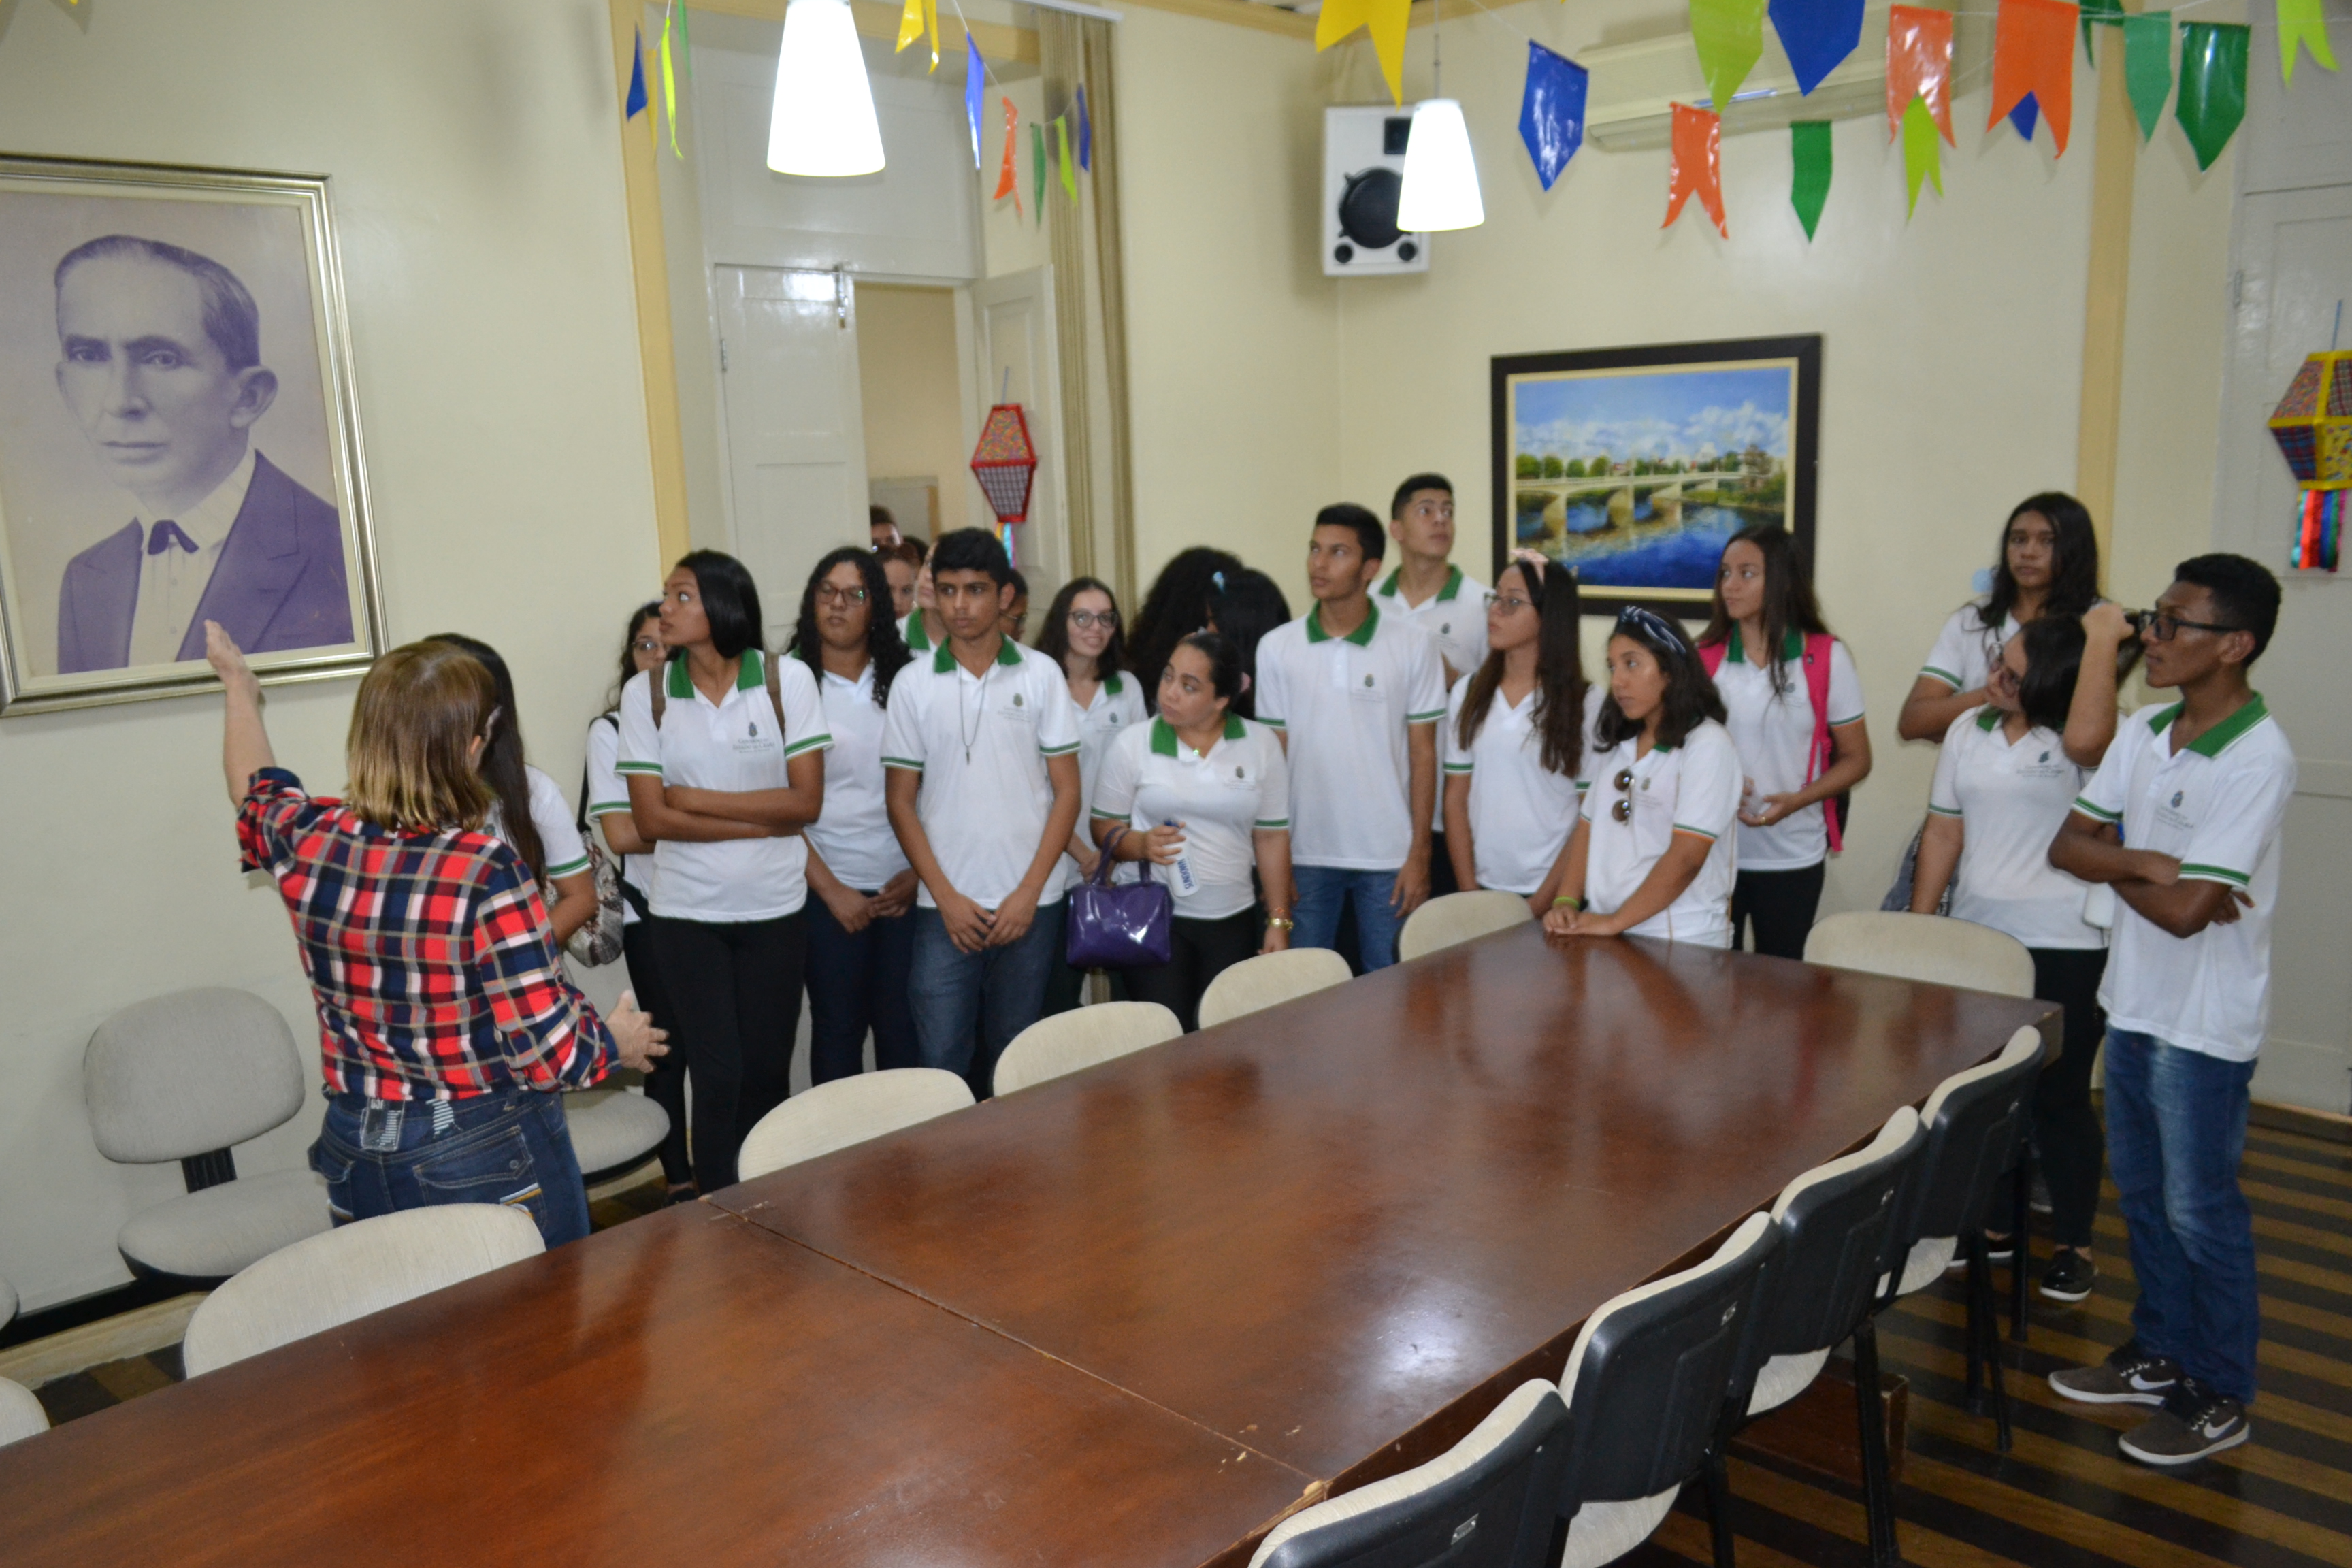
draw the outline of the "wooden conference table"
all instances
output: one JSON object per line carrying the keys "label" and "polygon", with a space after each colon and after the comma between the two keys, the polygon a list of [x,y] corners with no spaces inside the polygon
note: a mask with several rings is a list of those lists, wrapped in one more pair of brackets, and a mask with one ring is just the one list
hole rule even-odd
{"label": "wooden conference table", "polygon": [[377,1563],[1238,1564],[1282,1513],[1441,1451],[1528,1375],[1557,1376],[1580,1321],[1602,1300],[1698,1255],[1797,1173],[1866,1140],[1887,1115],[2032,1025],[2056,1044],[2053,1005],[1646,941],[1549,942],[1528,925],[731,1189],[0,1449],[0,1562],[28,1563]]}

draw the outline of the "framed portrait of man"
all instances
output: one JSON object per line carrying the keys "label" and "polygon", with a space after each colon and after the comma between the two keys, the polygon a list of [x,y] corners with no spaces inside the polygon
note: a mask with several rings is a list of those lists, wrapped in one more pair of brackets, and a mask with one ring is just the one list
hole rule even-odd
{"label": "framed portrait of man", "polygon": [[268,683],[359,673],[382,648],[382,622],[340,272],[324,177],[0,157],[0,712],[9,714],[186,694],[215,686],[204,658],[205,621],[221,623]]}

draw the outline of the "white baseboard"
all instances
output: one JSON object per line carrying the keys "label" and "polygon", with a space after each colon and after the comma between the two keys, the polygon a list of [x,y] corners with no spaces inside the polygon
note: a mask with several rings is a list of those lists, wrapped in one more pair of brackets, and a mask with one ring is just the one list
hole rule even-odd
{"label": "white baseboard", "polygon": [[181,1342],[195,1308],[205,1299],[205,1292],[192,1292],[0,1351],[0,1376],[33,1387],[106,1363],[152,1352]]}

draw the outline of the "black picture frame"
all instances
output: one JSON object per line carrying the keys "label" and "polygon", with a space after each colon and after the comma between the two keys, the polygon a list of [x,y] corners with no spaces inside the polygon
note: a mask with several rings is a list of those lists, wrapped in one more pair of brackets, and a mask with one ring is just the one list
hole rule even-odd
{"label": "black picture frame", "polygon": [[[1706,524],[1709,539],[1742,516],[1760,521],[1777,514],[1797,539],[1810,574],[1814,559],[1822,335],[1806,334],[1494,356],[1490,374],[1494,568],[1497,574],[1524,543],[1589,573],[1598,558],[1577,542],[1624,527],[1636,528],[1662,542],[1682,531],[1682,497],[1717,471],[1722,479],[1700,490],[1715,512]],[[1688,463],[1691,453],[1641,459],[1631,451],[1605,473],[1571,479],[1565,474],[1521,477],[1519,457],[1549,458],[1518,452],[1518,400],[1522,387],[1547,381],[1598,379],[1611,373],[1768,369],[1777,365],[1788,370],[1786,452],[1774,474],[1772,453],[1745,457],[1744,469],[1632,471],[1643,461]],[[1588,583],[1580,597],[1586,614],[1612,616],[1630,604],[1689,622],[1707,617],[1714,570],[1709,563],[1704,588],[1691,583],[1687,559],[1672,581]],[[1521,492],[1543,492],[1564,511],[1570,495],[1603,496],[1605,523],[1589,531],[1551,530],[1549,503],[1538,536],[1523,540]],[[1675,491],[1674,525],[1636,514],[1662,489]],[[1722,499],[1728,490],[1769,497],[1775,478],[1781,481],[1778,500]],[[1622,521],[1614,508],[1621,490],[1625,499]]]}

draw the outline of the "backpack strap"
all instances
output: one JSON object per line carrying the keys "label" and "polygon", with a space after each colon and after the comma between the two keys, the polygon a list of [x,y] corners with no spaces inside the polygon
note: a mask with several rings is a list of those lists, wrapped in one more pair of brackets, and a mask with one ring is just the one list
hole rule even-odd
{"label": "backpack strap", "polygon": [[[583,755],[581,784],[578,798],[579,803],[575,825],[585,839],[591,829],[586,808],[589,802],[588,763]],[[609,710],[592,721],[592,724],[601,722],[612,724],[617,735],[618,728],[617,712]]]}
{"label": "backpack strap", "polygon": [[[1830,694],[1832,655],[1835,638],[1825,633],[1810,633],[1804,637],[1802,658],[1808,694],[1813,710],[1813,733],[1808,759],[1807,784],[1823,775],[1830,765],[1834,750],[1830,732]],[[1841,815],[1833,802],[1825,803],[1824,819],[1832,851],[1843,849]]]}

